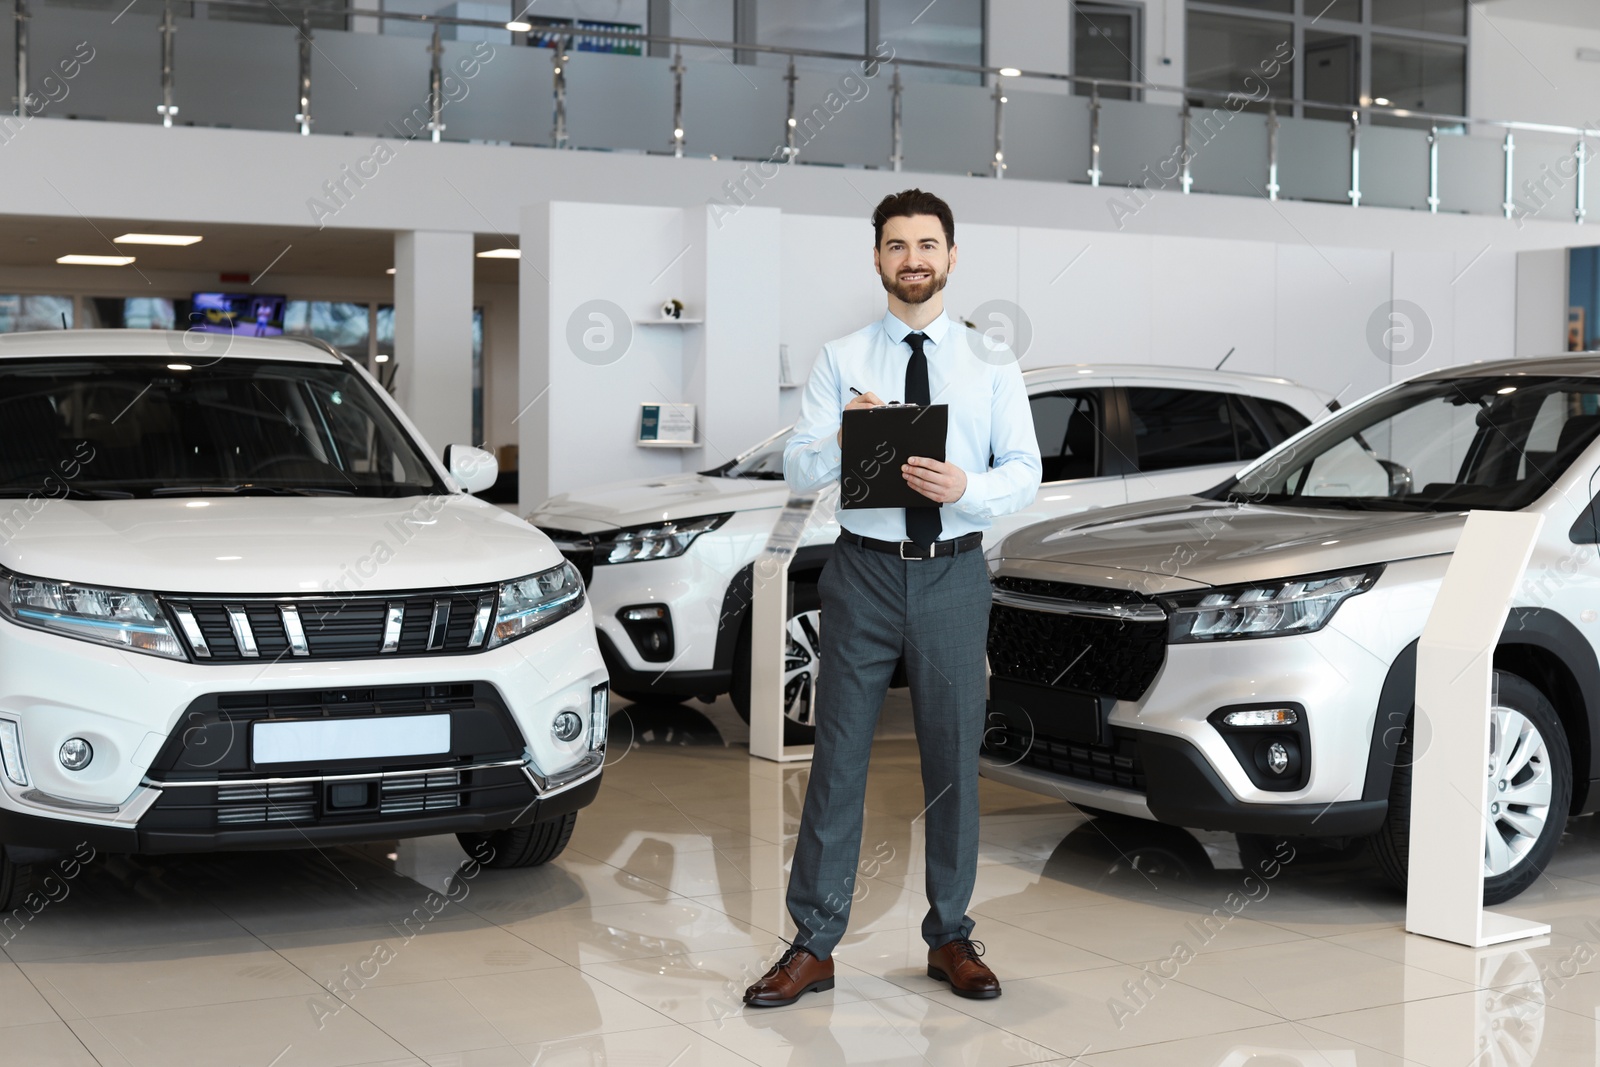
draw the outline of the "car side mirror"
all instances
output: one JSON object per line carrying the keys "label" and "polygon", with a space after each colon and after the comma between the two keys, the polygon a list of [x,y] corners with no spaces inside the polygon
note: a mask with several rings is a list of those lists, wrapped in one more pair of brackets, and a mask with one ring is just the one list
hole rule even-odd
{"label": "car side mirror", "polygon": [[498,477],[498,462],[492,454],[485,450],[462,444],[446,445],[443,457],[447,470],[464,488],[467,493],[480,493],[493,487]]}

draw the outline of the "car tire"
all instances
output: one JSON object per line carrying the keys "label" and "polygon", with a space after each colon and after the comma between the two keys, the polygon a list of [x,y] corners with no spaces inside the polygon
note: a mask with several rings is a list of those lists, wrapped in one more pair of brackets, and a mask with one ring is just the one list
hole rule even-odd
{"label": "car tire", "polygon": [[[814,743],[815,729],[811,717],[814,713],[817,673],[820,668],[820,594],[815,583],[797,581],[792,587],[787,625],[789,635],[785,695],[787,706],[784,745],[805,745]],[[730,698],[741,719],[748,724],[750,720],[751,666],[751,620],[747,617],[742,625],[734,653]]]}
{"label": "car tire", "polygon": [[554,860],[567,846],[576,824],[578,812],[570,812],[555,819],[491,832],[457,834],[458,841],[466,852],[485,866],[502,869],[538,866]]}
{"label": "car tire", "polygon": [[[1513,791],[1545,778],[1550,786],[1547,805],[1507,804],[1487,832],[1500,835],[1502,846],[1494,851],[1502,871],[1486,863],[1483,902],[1486,907],[1506,902],[1524,891],[1544,870],[1558,845],[1570,809],[1572,768],[1569,744],[1556,711],[1544,694],[1524,678],[1502,671],[1498,675],[1498,696],[1491,735],[1491,760],[1502,757],[1506,734],[1514,732],[1513,748],[1533,753],[1517,773]],[[1403,890],[1407,884],[1414,736],[1410,719],[1397,751],[1385,823],[1370,841],[1372,854],[1381,873],[1394,886]],[[1515,857],[1507,867],[1505,857]]]}

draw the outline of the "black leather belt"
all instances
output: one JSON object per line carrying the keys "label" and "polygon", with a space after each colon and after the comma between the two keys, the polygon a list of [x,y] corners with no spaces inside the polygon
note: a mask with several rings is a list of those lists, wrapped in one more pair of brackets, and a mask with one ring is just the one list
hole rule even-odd
{"label": "black leather belt", "polygon": [[906,560],[923,560],[941,557],[953,557],[961,552],[981,548],[983,534],[976,532],[924,545],[908,541],[889,541],[865,537],[841,528],[838,539],[867,549],[896,556]]}

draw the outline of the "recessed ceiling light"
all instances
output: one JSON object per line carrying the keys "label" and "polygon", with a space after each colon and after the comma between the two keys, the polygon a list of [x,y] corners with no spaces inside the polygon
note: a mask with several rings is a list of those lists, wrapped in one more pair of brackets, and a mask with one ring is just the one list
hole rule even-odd
{"label": "recessed ceiling light", "polygon": [[1388,98],[1379,96],[1374,98],[1374,103],[1380,106],[1392,106],[1392,102]]}
{"label": "recessed ceiling light", "polygon": [[1006,77],[1019,77],[1021,73],[1020,69],[1013,67],[1003,67],[998,70],[998,75]]}
{"label": "recessed ceiling light", "polygon": [[396,272],[396,268],[392,267],[387,268],[385,273],[388,275],[394,275]]}
{"label": "recessed ceiling light", "polygon": [[167,369],[175,371],[187,371],[193,369],[192,365],[184,363],[170,363],[166,365]]}
{"label": "recessed ceiling light", "polygon": [[520,259],[520,249],[514,248],[496,248],[476,253],[477,258],[504,259]]}
{"label": "recessed ceiling light", "polygon": [[77,265],[87,265],[120,266],[135,263],[135,257],[129,256],[117,256],[69,254],[58,257],[56,261],[58,264]]}
{"label": "recessed ceiling light", "polygon": [[505,23],[505,29],[514,32],[530,32],[533,28],[532,24],[524,21],[516,20]]}
{"label": "recessed ceiling light", "polygon": [[114,242],[120,244],[132,244],[170,246],[189,246],[200,242],[203,237],[196,235],[164,234],[154,233],[129,233],[113,238]]}
{"label": "recessed ceiling light", "polygon": [[388,362],[390,358],[388,354],[382,353],[375,354],[374,361],[377,363],[384,363]]}

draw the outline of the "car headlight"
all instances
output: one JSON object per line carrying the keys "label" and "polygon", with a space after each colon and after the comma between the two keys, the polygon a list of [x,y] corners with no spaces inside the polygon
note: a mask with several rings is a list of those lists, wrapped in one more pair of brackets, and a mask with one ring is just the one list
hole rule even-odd
{"label": "car headlight", "polygon": [[572,564],[565,561],[559,565],[542,572],[502,584],[498,593],[497,608],[487,647],[494,648],[542,628],[579,610],[584,602],[584,591],[580,575]]}
{"label": "car headlight", "polygon": [[683,554],[698,536],[722,525],[731,517],[730,513],[655,524],[621,530],[599,537],[596,546],[595,563],[608,564],[675,557]]}
{"label": "car headlight", "polygon": [[1186,593],[1162,599],[1169,615],[1169,643],[1190,643],[1212,640],[1264,637],[1313,632],[1325,626],[1344,599],[1370,589],[1382,572],[1382,566],[1345,573],[1294,578]]}
{"label": "car headlight", "polygon": [[0,571],[0,613],[17,624],[127,650],[178,659],[188,658],[154,594],[92,587],[65,582],[12,575]]}

